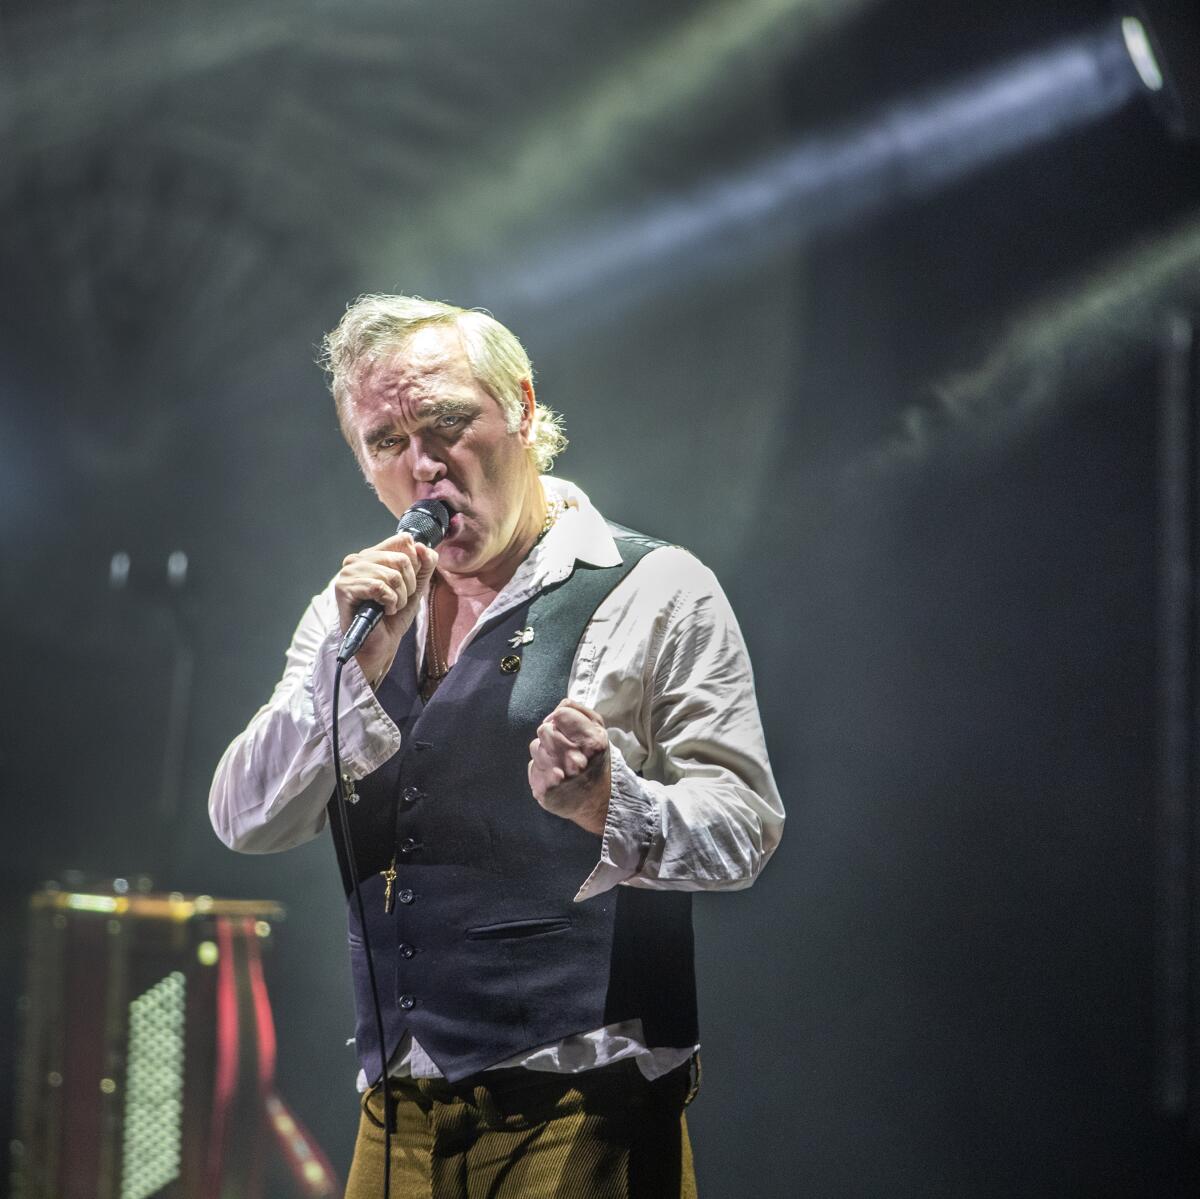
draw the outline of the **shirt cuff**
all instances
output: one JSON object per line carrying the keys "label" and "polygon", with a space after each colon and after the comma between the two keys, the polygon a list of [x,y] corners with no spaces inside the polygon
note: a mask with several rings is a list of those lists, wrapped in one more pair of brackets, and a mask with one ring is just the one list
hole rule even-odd
{"label": "shirt cuff", "polygon": [[611,783],[606,823],[602,834],[600,860],[575,897],[575,903],[603,893],[637,874],[643,866],[660,828],[659,807],[652,792],[629,766],[618,747],[609,743]]}
{"label": "shirt cuff", "polygon": [[[402,739],[400,731],[382,706],[355,659],[350,658],[342,670],[339,712],[339,749],[343,774],[349,781],[360,779],[380,767],[400,749]],[[314,711],[321,727],[331,736],[334,674],[342,637],[340,630],[335,626],[320,644],[309,681]]]}

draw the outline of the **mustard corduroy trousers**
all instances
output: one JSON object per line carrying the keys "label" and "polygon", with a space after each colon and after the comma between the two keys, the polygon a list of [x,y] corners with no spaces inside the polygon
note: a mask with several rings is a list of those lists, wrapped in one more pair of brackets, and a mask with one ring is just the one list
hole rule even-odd
{"label": "mustard corduroy trousers", "polygon": [[[394,1112],[389,1199],[696,1199],[696,1188],[684,1109],[695,1093],[691,1062],[652,1083],[645,1080],[632,1060],[574,1075],[563,1075],[520,1069],[489,1071],[452,1085],[441,1079],[391,1079],[389,1085]],[[383,1089],[376,1088],[365,1096],[346,1199],[383,1199]]]}

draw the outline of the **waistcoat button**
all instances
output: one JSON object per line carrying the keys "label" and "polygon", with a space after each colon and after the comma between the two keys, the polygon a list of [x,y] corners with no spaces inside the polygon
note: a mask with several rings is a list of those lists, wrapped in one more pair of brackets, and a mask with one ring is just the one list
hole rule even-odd
{"label": "waistcoat button", "polygon": [[416,1005],[416,999],[411,995],[405,994],[400,996],[399,1001],[399,1006],[405,1010],[410,1010]]}
{"label": "waistcoat button", "polygon": [[410,889],[406,888],[401,890],[397,893],[397,897],[400,903],[407,905],[415,901],[415,893]]}
{"label": "waistcoat button", "polygon": [[405,855],[410,854],[419,847],[417,842],[412,838],[406,838],[401,843],[399,847],[401,853]]}
{"label": "waistcoat button", "polygon": [[416,950],[413,945],[406,943],[401,943],[398,948],[398,951],[403,958],[410,959],[414,956]]}
{"label": "waistcoat button", "polygon": [[402,800],[407,805],[413,804],[424,797],[424,792],[418,787],[414,785],[409,785],[404,788],[402,794]]}

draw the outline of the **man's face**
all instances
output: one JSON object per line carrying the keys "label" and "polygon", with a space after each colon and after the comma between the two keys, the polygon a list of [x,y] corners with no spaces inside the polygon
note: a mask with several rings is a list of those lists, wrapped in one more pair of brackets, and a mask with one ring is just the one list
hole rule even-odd
{"label": "man's face", "polygon": [[347,415],[358,458],[381,500],[397,518],[418,499],[443,499],[455,512],[447,538],[439,548],[440,568],[456,574],[475,574],[503,556],[519,535],[522,510],[537,476],[527,448],[531,417],[527,410],[517,430],[509,432],[499,403],[476,381],[455,328],[429,325],[410,336],[400,349],[364,366],[350,391]]}

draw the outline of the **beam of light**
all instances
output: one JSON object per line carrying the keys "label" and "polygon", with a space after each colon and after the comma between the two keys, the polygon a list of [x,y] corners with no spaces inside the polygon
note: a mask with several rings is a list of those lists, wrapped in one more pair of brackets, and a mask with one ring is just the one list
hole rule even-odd
{"label": "beam of light", "polygon": [[[720,114],[786,60],[882,0],[717,0],[691,6],[654,39],[643,39],[588,78],[589,49],[564,42],[554,50],[576,64],[568,94],[547,99],[537,117],[510,130],[457,102],[450,66],[423,59],[422,34],[453,26],[453,14],[406,22],[386,0],[362,0],[352,10],[318,0],[263,0],[250,8],[224,5],[184,20],[178,11],[112,6],[99,16],[38,11],[12,22],[0,42],[0,131],[13,162],[71,153],[126,126],[170,148],[278,189],[310,188],[305,203],[320,211],[322,193],[292,158],[284,136],[306,135],[319,151],[305,165],[317,171],[322,143],[342,139],[345,103],[324,104],[318,91],[288,78],[318,63],[343,75],[361,66],[393,66],[403,83],[369,103],[392,113],[400,126],[419,103],[419,125],[434,124],[444,145],[469,147],[457,170],[450,155],[432,155],[425,176],[418,153],[394,164],[398,181],[420,176],[433,195],[428,202],[406,203],[399,223],[396,191],[377,185],[398,147],[380,144],[355,199],[356,220],[348,225],[340,211],[329,212],[324,237],[347,240],[342,248],[365,276],[412,280],[440,274],[457,249],[470,262],[478,249],[511,242],[515,228],[528,228],[551,207],[575,207],[680,129],[694,133],[706,113]],[[241,138],[209,116],[209,91],[192,96],[193,85],[269,56],[275,80]],[[454,57],[454,70],[484,71],[521,90],[529,64],[486,57],[487,24],[501,18],[465,3],[446,6],[481,25]],[[0,173],[0,195],[18,185],[21,170]],[[556,28],[554,21],[528,35],[544,44]],[[482,149],[474,141],[479,127],[490,130]]]}
{"label": "beam of light", "polygon": [[[77,146],[99,132],[142,112],[149,96],[171,86],[182,86],[194,76],[206,74],[258,56],[294,39],[291,17],[276,8],[266,12],[245,11],[235,20],[179,21],[177,13],[138,9],[108,17],[101,33],[82,16],[65,26],[61,11],[24,21],[0,49],[0,135],[10,147],[45,149]],[[10,172],[0,182],[13,183]]]}
{"label": "beam of light", "polygon": [[795,243],[861,220],[902,200],[927,196],[983,168],[1108,115],[1123,106],[1141,88],[1116,26],[1107,26],[985,72],[923,98],[894,105],[858,125],[805,142],[730,179],[721,180],[622,223],[576,235],[486,285],[487,303],[557,309],[572,296],[643,278],[655,286],[677,286],[697,270]]}
{"label": "beam of light", "polygon": [[900,432],[867,451],[847,472],[850,478],[918,465],[947,443],[984,449],[1003,446],[1010,437],[1046,414],[1088,399],[1132,356],[1158,344],[1164,308],[1171,303],[1195,307],[1200,301],[1200,218],[1194,217],[1162,238],[1128,251],[1051,301],[1033,307],[1014,323],[1001,343],[976,369],[942,381],[933,388],[934,403],[909,407],[902,415]]}
{"label": "beam of light", "polygon": [[497,166],[488,173],[472,162],[465,175],[444,181],[429,207],[405,214],[405,226],[421,235],[393,240],[390,252],[373,237],[363,239],[364,269],[378,274],[380,259],[401,264],[404,278],[438,273],[448,252],[465,262],[487,254],[552,209],[566,209],[629,170],[650,145],[670,145],[674,126],[694,131],[709,113],[718,114],[782,63],[812,49],[826,32],[847,24],[881,0],[717,0],[674,24],[653,42],[618,60],[605,74],[570,97],[564,105],[551,107],[510,144],[496,143]]}

